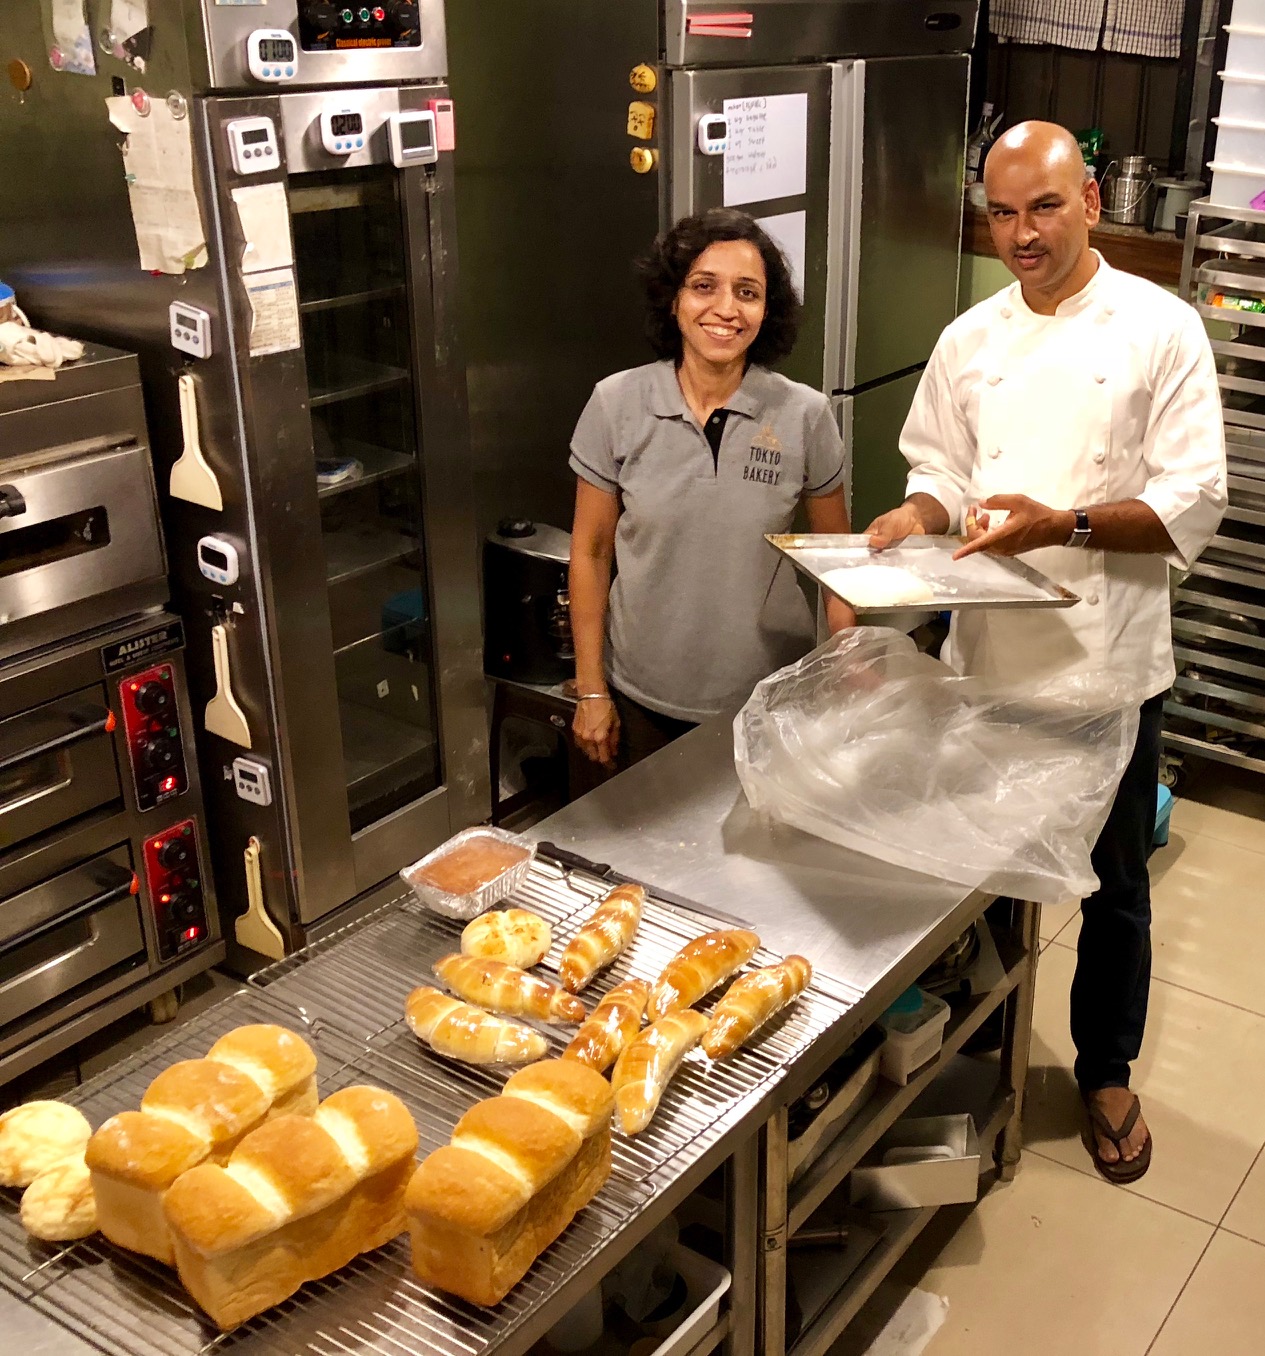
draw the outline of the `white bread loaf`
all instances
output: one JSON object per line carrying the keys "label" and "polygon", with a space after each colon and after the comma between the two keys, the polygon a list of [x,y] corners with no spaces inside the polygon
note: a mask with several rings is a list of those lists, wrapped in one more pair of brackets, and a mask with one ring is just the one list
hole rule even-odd
{"label": "white bread loaf", "polygon": [[458,1122],[449,1144],[429,1154],[413,1175],[406,1198],[414,1269],[426,1283],[483,1306],[496,1306],[603,1185],[610,1173],[612,1092],[603,1076],[576,1061],[555,1059],[534,1064],[512,1075],[501,1095],[478,1103]]}
{"label": "white bread loaf", "polygon": [[303,1285],[340,1269],[361,1253],[380,1247],[405,1230],[404,1195],[414,1168],[418,1137],[412,1116],[398,1098],[378,1088],[355,1086],[333,1093],[308,1117],[291,1115],[274,1118],[242,1139],[225,1166],[205,1162],[182,1175],[165,1195],[164,1216],[173,1241],[177,1270],[186,1289],[222,1330],[228,1331],[293,1294]]}
{"label": "white bread loaf", "polygon": [[158,1075],[144,1093],[140,1111],[119,1113],[104,1124],[89,1141],[86,1154],[101,1232],[115,1244],[171,1265],[175,1253],[162,1211],[163,1196],[180,1174],[206,1160],[225,1162],[241,1139],[284,1106],[300,1113],[312,1109],[316,1056],[301,1038],[279,1026],[253,1025],[231,1031],[212,1048],[217,1057],[177,1062]]}

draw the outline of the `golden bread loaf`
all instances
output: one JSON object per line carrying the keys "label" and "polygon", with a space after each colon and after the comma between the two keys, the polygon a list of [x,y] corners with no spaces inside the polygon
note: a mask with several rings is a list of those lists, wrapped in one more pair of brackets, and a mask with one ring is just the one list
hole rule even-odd
{"label": "golden bread loaf", "polygon": [[537,915],[519,908],[490,911],[475,918],[466,926],[461,935],[461,950],[464,955],[501,961],[525,970],[539,963],[552,945],[552,934],[549,924]]}
{"label": "golden bread loaf", "polygon": [[558,985],[503,962],[453,953],[440,958],[434,965],[435,973],[449,990],[464,1001],[484,1007],[494,1012],[514,1016],[527,1016],[550,1022],[583,1022],[587,1013],[581,1002]]}
{"label": "golden bread loaf", "polygon": [[69,1104],[53,1100],[39,1100],[21,1104],[0,1115],[0,1187],[26,1187],[42,1172],[58,1162],[82,1153],[92,1133],[91,1126],[81,1111]]}
{"label": "golden bread loaf", "polygon": [[564,987],[572,993],[578,993],[589,984],[600,971],[611,964],[631,945],[639,925],[646,896],[645,888],[635,884],[624,884],[610,891],[565,948],[559,962],[559,976]]}
{"label": "golden bread loaf", "polygon": [[576,1035],[564,1052],[563,1058],[578,1061],[600,1072],[609,1068],[640,1029],[649,996],[649,986],[644,980],[632,979],[614,987],[581,1026]]}
{"label": "golden bread loaf", "polygon": [[523,1064],[542,1058],[547,1053],[548,1043],[540,1033],[484,1011],[431,987],[423,986],[413,991],[406,1000],[406,1021],[415,1034],[440,1055],[474,1065]]}
{"label": "golden bread loaf", "polygon": [[720,1059],[731,1055],[764,1024],[798,997],[812,978],[812,965],[802,956],[791,955],[777,965],[753,971],[739,977],[715,1006],[708,1029],[702,1039],[702,1046],[710,1059]]}
{"label": "golden bread loaf", "polygon": [[671,1078],[688,1052],[698,1043],[709,1024],[706,1016],[692,1009],[671,1012],[642,1031],[623,1051],[611,1077],[622,1131],[630,1135],[640,1132],[648,1125]]}
{"label": "golden bread loaf", "polygon": [[711,932],[690,941],[669,961],[652,990],[648,1012],[650,1019],[654,1021],[678,1009],[692,1007],[748,961],[760,945],[758,934],[746,929],[726,929]]}
{"label": "golden bread loaf", "polygon": [[78,1155],[59,1161],[38,1174],[23,1194],[20,1205],[21,1224],[31,1236],[47,1242],[66,1242],[88,1237],[98,1229],[97,1209],[90,1175],[82,1150]]}

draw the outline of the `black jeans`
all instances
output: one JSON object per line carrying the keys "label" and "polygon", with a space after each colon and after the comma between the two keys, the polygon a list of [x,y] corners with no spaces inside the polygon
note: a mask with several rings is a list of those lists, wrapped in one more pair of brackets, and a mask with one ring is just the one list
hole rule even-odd
{"label": "black jeans", "polygon": [[1130,1065],[1139,1056],[1146,1019],[1151,965],[1149,855],[1155,824],[1164,694],[1158,694],[1142,704],[1137,744],[1117,790],[1109,816],[1092,853],[1092,863],[1101,885],[1097,892],[1082,902],[1082,923],[1078,947],[1078,960],[1071,991],[1071,1030],[1077,1053],[1074,1071],[1079,1088],[1086,1094],[1108,1086],[1129,1087]]}
{"label": "black jeans", "polygon": [[620,721],[620,739],[614,767],[606,768],[596,762],[587,762],[582,772],[574,777],[571,793],[573,799],[586,793],[697,727],[694,723],[680,720],[654,711],[635,701],[612,686],[610,690]]}

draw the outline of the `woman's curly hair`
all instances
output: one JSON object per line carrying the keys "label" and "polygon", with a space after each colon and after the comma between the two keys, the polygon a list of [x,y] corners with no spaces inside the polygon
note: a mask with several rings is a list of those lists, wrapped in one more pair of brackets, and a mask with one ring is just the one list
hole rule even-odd
{"label": "woman's curly hair", "polygon": [[734,209],[717,207],[698,215],[682,218],[669,230],[659,235],[646,255],[637,262],[647,300],[646,333],[658,358],[682,361],[682,336],[672,308],[696,258],[713,243],[740,239],[751,243],[760,251],[766,271],[765,315],[757,335],[746,354],[747,363],[770,367],[791,353],[797,336],[802,308],[781,250],[749,214]]}

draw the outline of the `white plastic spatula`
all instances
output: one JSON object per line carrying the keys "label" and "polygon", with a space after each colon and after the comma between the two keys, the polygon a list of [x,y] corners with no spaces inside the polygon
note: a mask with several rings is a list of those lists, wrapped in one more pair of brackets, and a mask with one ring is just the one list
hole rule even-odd
{"label": "white plastic spatula", "polygon": [[217,691],[205,708],[204,725],[207,730],[248,749],[252,747],[249,725],[244,714],[233,693],[226,626],[219,624],[212,627],[212,645]]}
{"label": "white plastic spatula", "polygon": [[189,373],[182,373],[178,380],[183,441],[183,452],[170,471],[169,492],[175,497],[219,511],[223,509],[222,494],[215,474],[204,458],[200,443],[195,378]]}
{"label": "white plastic spatula", "polygon": [[276,960],[282,959],[285,954],[284,939],[265,909],[260,860],[260,841],[252,835],[244,851],[248,901],[248,910],[236,918],[234,925],[236,939],[243,946]]}

